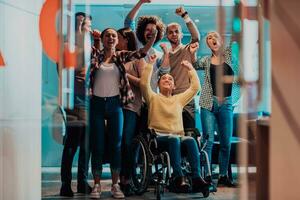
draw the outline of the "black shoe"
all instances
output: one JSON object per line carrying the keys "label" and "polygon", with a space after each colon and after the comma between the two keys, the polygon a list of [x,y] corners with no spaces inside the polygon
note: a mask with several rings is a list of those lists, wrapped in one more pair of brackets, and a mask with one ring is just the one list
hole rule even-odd
{"label": "black shoe", "polygon": [[84,183],[78,183],[77,186],[77,193],[88,194],[90,194],[92,190],[92,187],[86,182],[82,182]]}
{"label": "black shoe", "polygon": [[205,182],[209,184],[209,190],[211,193],[216,192],[217,192],[217,188],[213,181],[212,182],[212,177],[211,176],[207,176],[204,178]]}
{"label": "black shoe", "polygon": [[237,184],[235,183],[231,180],[230,180],[228,176],[220,176],[218,180],[218,187],[237,187]]}
{"label": "black shoe", "polygon": [[209,184],[201,177],[197,177],[199,178],[193,178],[192,181],[192,192],[195,193],[201,192],[205,191],[209,189]]}
{"label": "black shoe", "polygon": [[206,176],[204,179],[206,183],[210,184],[214,182],[212,182],[212,177],[210,176]]}
{"label": "black shoe", "polygon": [[178,193],[189,193],[190,191],[191,186],[190,185],[186,179],[185,177],[179,176],[181,177],[177,177],[171,182],[173,183],[170,183],[169,191],[171,192]]}
{"label": "black shoe", "polygon": [[119,183],[121,189],[125,196],[127,197],[131,196],[135,194],[130,184],[128,183],[129,184],[125,184]]}
{"label": "black shoe", "polygon": [[62,184],[61,188],[60,189],[60,196],[71,197],[75,196],[74,195],[73,190],[72,192],[71,185],[69,184]]}

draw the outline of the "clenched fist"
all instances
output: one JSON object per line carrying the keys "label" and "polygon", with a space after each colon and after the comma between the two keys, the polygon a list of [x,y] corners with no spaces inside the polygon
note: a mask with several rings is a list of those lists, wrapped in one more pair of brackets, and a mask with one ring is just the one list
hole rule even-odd
{"label": "clenched fist", "polygon": [[175,12],[177,15],[181,16],[186,12],[184,8],[181,6],[177,8]]}

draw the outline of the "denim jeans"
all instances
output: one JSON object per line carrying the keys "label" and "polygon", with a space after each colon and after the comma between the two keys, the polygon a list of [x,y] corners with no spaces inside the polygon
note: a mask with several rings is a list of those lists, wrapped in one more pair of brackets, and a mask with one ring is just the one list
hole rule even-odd
{"label": "denim jeans", "polygon": [[192,173],[192,177],[195,178],[200,177],[201,172],[200,165],[200,160],[199,151],[196,140],[194,138],[185,136],[181,137],[180,137],[176,135],[159,135],[157,138],[158,145],[159,149],[163,151],[167,151],[169,153],[171,165],[173,169],[173,173],[174,177],[183,176],[184,176],[181,166],[182,161],[181,157],[183,155],[187,156],[187,159],[191,166]]}
{"label": "denim jeans", "polygon": [[[104,98],[95,96],[93,96],[90,101],[90,136],[91,154],[92,172],[94,177],[101,178],[104,153],[110,153],[110,167],[112,172],[119,173],[121,168],[121,145],[123,125],[123,113],[119,96],[109,97]],[[107,120],[107,127],[108,132],[105,134],[105,120]]]}
{"label": "denim jeans", "polygon": [[132,163],[132,153],[130,152],[131,148],[132,141],[135,135],[136,129],[137,117],[138,117],[136,112],[130,111],[132,110],[123,109],[124,119],[124,125],[122,139],[122,157],[121,172],[121,176],[123,176],[127,179],[131,178],[131,169],[133,168]]}
{"label": "denim jeans", "polygon": [[229,162],[231,145],[231,140],[233,129],[233,117],[232,96],[228,97],[225,97],[223,101],[219,101],[217,97],[213,97],[213,107],[211,111],[207,110],[208,109],[201,108],[201,116],[204,138],[208,138],[207,145],[205,150],[206,150],[209,156],[209,160],[211,161],[212,151],[214,139],[214,132],[216,131],[216,127],[218,128],[218,132],[220,145],[219,159],[220,173],[221,176],[227,175],[228,166]]}
{"label": "denim jeans", "polygon": [[78,168],[77,179],[77,184],[85,184],[88,180],[88,168],[90,155],[89,140],[89,135],[87,131],[88,127],[86,122],[86,118],[87,108],[84,106],[78,106],[76,105],[73,110],[66,110],[67,116],[67,133],[64,140],[64,146],[62,155],[61,166],[61,180],[63,184],[71,185],[72,175],[71,170],[74,157],[79,146]]}

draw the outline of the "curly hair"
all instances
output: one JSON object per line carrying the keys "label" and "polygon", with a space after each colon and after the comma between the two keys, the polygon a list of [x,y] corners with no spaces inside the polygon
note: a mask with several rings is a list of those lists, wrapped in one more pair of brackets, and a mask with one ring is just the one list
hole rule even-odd
{"label": "curly hair", "polygon": [[145,30],[148,24],[155,24],[158,32],[157,35],[156,39],[154,43],[155,44],[163,38],[165,30],[165,26],[161,19],[159,17],[155,16],[142,16],[140,17],[139,17],[136,30],[136,34],[141,43],[144,45],[146,44],[146,41],[144,35]]}

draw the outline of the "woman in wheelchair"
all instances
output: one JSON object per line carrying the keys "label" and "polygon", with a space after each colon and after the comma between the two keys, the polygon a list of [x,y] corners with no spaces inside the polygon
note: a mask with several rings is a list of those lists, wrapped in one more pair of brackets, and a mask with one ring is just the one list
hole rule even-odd
{"label": "woman in wheelchair", "polygon": [[159,93],[153,92],[150,86],[150,80],[153,68],[152,65],[157,57],[155,55],[151,57],[149,64],[147,64],[141,77],[141,83],[140,81],[143,96],[148,106],[148,128],[155,130],[158,136],[157,139],[159,149],[164,148],[169,153],[172,169],[173,167],[173,182],[177,192],[187,192],[190,190],[190,186],[188,182],[186,182],[181,166],[181,150],[183,146],[187,151],[187,158],[191,166],[192,172],[192,192],[201,192],[208,188],[208,184],[202,179],[201,174],[199,150],[195,138],[184,136],[184,132],[182,118],[183,107],[190,102],[199,90],[200,88],[199,80],[196,72],[188,61],[182,61],[182,67],[185,67],[190,77],[190,87],[184,92],[176,95],[172,95],[172,92],[175,87],[174,78],[169,74],[161,75],[158,81]]}

